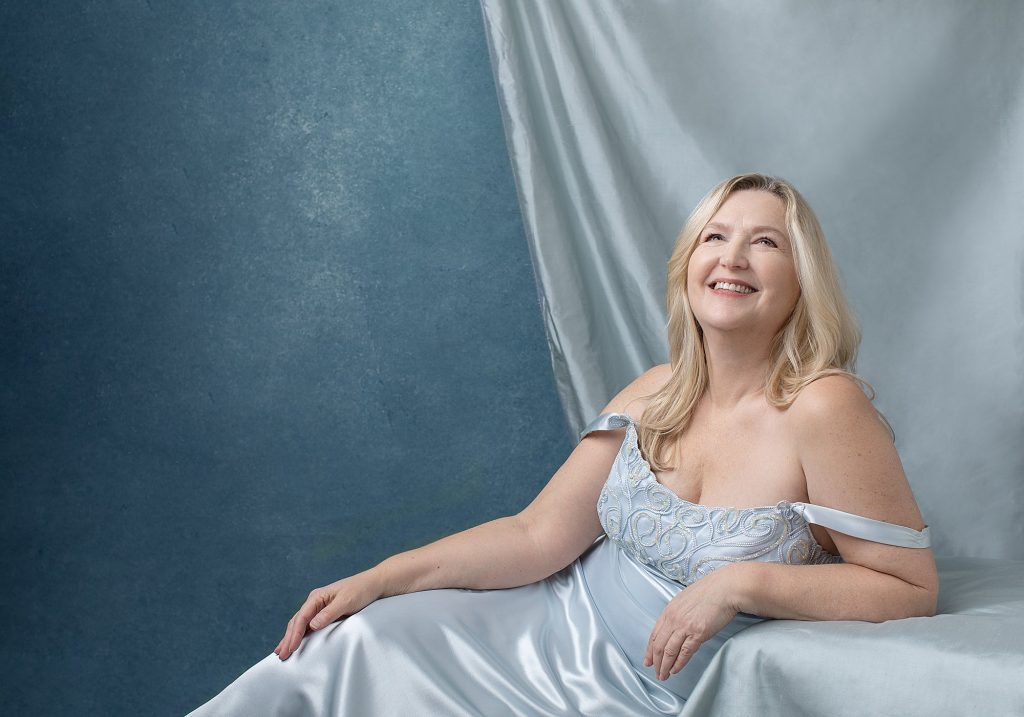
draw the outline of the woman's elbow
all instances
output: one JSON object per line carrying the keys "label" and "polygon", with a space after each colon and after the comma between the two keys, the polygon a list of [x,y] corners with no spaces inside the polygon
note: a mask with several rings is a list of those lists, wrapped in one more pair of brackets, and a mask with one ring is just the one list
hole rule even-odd
{"label": "woman's elbow", "polygon": [[938,587],[928,592],[928,597],[925,603],[925,610],[922,616],[927,617],[933,617],[937,614],[938,600]]}
{"label": "woman's elbow", "polygon": [[938,596],[938,586],[930,587],[925,587],[912,585],[914,597],[910,604],[910,613],[907,617],[933,617],[937,614]]}

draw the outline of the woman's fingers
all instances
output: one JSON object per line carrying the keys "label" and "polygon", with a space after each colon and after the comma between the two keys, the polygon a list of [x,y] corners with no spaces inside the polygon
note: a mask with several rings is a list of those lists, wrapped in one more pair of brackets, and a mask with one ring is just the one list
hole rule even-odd
{"label": "woman's fingers", "polygon": [[309,619],[312,617],[308,602],[294,618],[295,622],[292,629],[292,633],[289,647],[291,652],[297,650],[305,634]]}
{"label": "woman's fingers", "polygon": [[281,659],[286,659],[287,657],[292,651],[293,636],[295,631],[295,625],[298,616],[297,614],[289,620],[287,629],[281,654]]}
{"label": "woman's fingers", "polygon": [[293,617],[289,631],[288,642],[285,648],[289,654],[293,653],[298,647],[301,642],[301,638],[305,631],[305,626],[301,621],[301,611]]}
{"label": "woman's fingers", "polygon": [[658,662],[657,677],[662,680],[667,679],[670,673],[669,671],[676,662],[684,642],[687,636],[680,630],[676,630],[668,637],[662,649],[662,655],[660,661]]}
{"label": "woman's fingers", "polygon": [[279,657],[283,660],[287,658],[291,652],[292,639],[296,617],[293,617],[288,623],[285,635],[283,638],[280,646]]}
{"label": "woman's fingers", "polygon": [[317,591],[313,591],[299,610],[288,623],[288,628],[279,653],[280,659],[284,660],[297,649],[306,633],[306,629],[311,619],[323,606],[323,595]]}
{"label": "woman's fingers", "polygon": [[655,625],[648,641],[643,663],[645,667],[654,665],[655,657],[655,649],[657,645],[657,639],[663,620],[663,616],[660,616]]}
{"label": "woman's fingers", "polygon": [[[308,632],[320,630],[337,620],[342,616],[358,610],[379,597],[380,592],[376,578],[370,575],[359,582],[359,578],[346,578],[335,583],[312,590],[301,607],[289,621],[284,635],[274,652],[283,660],[295,652]],[[356,585],[358,589],[351,589],[352,585]]]}
{"label": "woman's fingers", "polygon": [[274,652],[280,655],[286,643],[288,631],[290,624],[286,628],[285,632],[280,641],[278,645]]}
{"label": "woman's fingers", "polygon": [[338,600],[333,600],[316,613],[310,622],[309,628],[315,631],[321,629],[334,622],[339,617]]}
{"label": "woman's fingers", "polygon": [[657,645],[657,632],[652,632],[648,642],[644,660],[644,666],[653,666],[655,658],[655,649]]}
{"label": "woman's fingers", "polygon": [[688,635],[682,645],[676,660],[669,670],[669,674],[676,674],[681,670],[697,650],[701,644],[697,637],[693,635]]}
{"label": "woman's fingers", "polygon": [[659,632],[650,648],[652,652],[651,666],[653,666],[657,678],[662,680],[662,665],[665,659],[665,649],[667,644],[673,633],[672,629],[667,627]]}
{"label": "woman's fingers", "polygon": [[699,647],[702,641],[696,634],[687,634],[686,630],[678,627],[674,629],[668,626],[655,628],[648,642],[647,651],[644,658],[644,666],[654,666],[657,679],[664,680],[682,669]]}

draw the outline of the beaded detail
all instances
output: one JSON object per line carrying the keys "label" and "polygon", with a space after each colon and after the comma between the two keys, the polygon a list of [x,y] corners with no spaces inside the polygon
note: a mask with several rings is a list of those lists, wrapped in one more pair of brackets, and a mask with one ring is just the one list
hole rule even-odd
{"label": "beaded detail", "polygon": [[754,560],[795,564],[843,563],[842,558],[829,553],[815,540],[805,519],[786,500],[771,506],[742,508],[704,506],[684,500],[658,482],[648,463],[640,452],[635,425],[629,420],[625,438],[598,499],[597,510],[605,534],[640,562],[687,586],[727,563]]}

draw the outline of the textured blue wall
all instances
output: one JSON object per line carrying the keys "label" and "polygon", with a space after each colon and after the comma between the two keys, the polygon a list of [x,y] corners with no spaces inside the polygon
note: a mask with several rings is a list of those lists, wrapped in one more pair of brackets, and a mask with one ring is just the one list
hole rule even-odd
{"label": "textured blue wall", "polygon": [[2,362],[2,588],[4,711],[8,714],[182,714],[203,702],[273,649],[308,590],[370,566],[389,555],[524,507],[571,450],[572,440],[558,406],[478,6],[463,2],[82,2],[45,3],[11,0],[0,5],[0,194]]}

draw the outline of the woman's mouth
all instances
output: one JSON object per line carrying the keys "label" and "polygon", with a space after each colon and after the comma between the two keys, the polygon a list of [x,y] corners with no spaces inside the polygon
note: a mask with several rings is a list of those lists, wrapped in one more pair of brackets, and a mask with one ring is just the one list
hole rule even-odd
{"label": "woman's mouth", "polygon": [[745,285],[727,282],[714,282],[708,285],[714,294],[718,295],[739,297],[753,295],[757,290]]}

